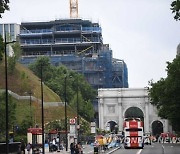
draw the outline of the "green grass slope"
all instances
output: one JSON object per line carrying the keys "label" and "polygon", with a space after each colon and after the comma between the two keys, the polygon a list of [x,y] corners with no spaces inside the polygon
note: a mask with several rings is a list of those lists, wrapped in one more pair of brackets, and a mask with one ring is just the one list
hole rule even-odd
{"label": "green grass slope", "polygon": [[[34,75],[32,71],[29,70],[29,69],[18,63],[17,62],[14,72],[11,74],[8,73],[8,89],[15,93],[16,93],[22,96],[27,95],[26,93],[30,91],[32,91],[34,97],[41,99],[41,90],[40,79],[36,76]],[[44,101],[47,102],[57,102],[61,101],[58,95],[55,93],[45,85],[43,88],[44,92]],[[0,65],[0,89],[5,89],[5,79],[4,74],[5,76],[4,62],[1,62]]]}
{"label": "green grass slope", "polygon": [[[21,96],[29,95],[27,93],[27,92],[32,91],[32,95],[40,100],[41,100],[41,88],[40,79],[36,76],[34,75],[32,71],[22,65],[18,63],[17,62],[14,72],[11,74],[8,73],[8,89],[15,93],[16,93]],[[13,98],[14,102],[16,102],[16,115],[17,123],[19,123],[27,116],[31,114],[30,109],[30,100],[17,100]],[[51,121],[59,119],[64,119],[64,106],[58,106],[54,107],[44,107],[44,113],[45,123]],[[43,85],[44,97],[44,102],[61,102],[61,100],[58,95],[45,85],[44,87]],[[34,123],[34,124],[38,124],[41,123],[41,102],[38,102],[32,101],[32,115]],[[4,61],[0,62],[0,89],[5,89],[5,72]],[[75,113],[72,109],[68,107],[67,111],[68,117],[74,117]]]}
{"label": "green grass slope", "polygon": [[[24,118],[32,115],[33,123],[34,127],[36,123],[41,125],[41,114],[42,112],[41,107],[41,103],[33,102],[31,108],[30,107],[30,102],[27,100],[15,100],[14,98],[14,102],[16,102],[16,115],[17,123],[21,123]],[[44,107],[44,121],[45,123],[56,120],[64,119],[65,117],[64,106],[53,106],[49,107]],[[71,118],[74,117],[75,117],[76,113],[69,107],[67,107],[67,117]]]}

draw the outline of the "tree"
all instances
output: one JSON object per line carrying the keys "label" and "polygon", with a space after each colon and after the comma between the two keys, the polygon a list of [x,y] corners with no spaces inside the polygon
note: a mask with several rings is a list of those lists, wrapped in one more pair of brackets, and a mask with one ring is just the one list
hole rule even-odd
{"label": "tree", "polygon": [[85,101],[84,106],[84,110],[80,112],[82,112],[82,116],[88,121],[91,121],[94,117],[95,112],[92,104],[90,101]]}
{"label": "tree", "polygon": [[18,129],[17,132],[18,135],[26,135],[27,133],[27,129],[33,126],[33,124],[31,120],[31,118],[28,114],[28,116],[25,116],[25,117],[20,124]]}
{"label": "tree", "polygon": [[21,47],[19,42],[15,42],[17,43],[12,44],[12,48],[14,53],[13,55],[16,61],[20,58],[22,51]]}
{"label": "tree", "polygon": [[5,10],[9,10],[9,5],[8,7],[9,0],[0,0],[0,14],[0,18],[2,18],[2,15],[1,14],[4,13]]}
{"label": "tree", "polygon": [[[6,96],[5,93],[0,93],[0,135],[4,135],[5,133],[6,127],[5,122],[6,124],[6,100],[5,102],[6,98],[5,100]],[[11,96],[9,94],[9,99],[8,103],[9,109],[8,116],[9,114],[9,128],[12,128],[15,120],[16,120],[15,115],[16,104],[13,101]]]}
{"label": "tree", "polygon": [[15,60],[14,56],[10,56],[12,57],[8,57],[8,72],[9,74],[13,74],[13,73],[15,69],[16,64],[16,60]]}
{"label": "tree", "polygon": [[45,125],[46,130],[57,130],[62,131],[60,130],[65,130],[65,122],[64,121],[66,120],[62,119],[61,120],[57,120],[49,122],[46,126]]}
{"label": "tree", "polygon": [[45,81],[45,82],[52,78],[53,78],[53,69],[50,63],[50,61],[49,57],[45,56],[40,56],[42,57],[38,57],[36,61],[34,61],[36,62],[32,64],[28,67],[40,78],[41,78],[41,68],[43,72],[43,81]]}
{"label": "tree", "polygon": [[0,60],[1,62],[3,58],[4,46],[3,39],[1,35],[0,36]]}
{"label": "tree", "polygon": [[176,20],[180,20],[180,0],[175,0],[171,3],[171,7],[172,13],[174,13],[175,14],[174,19]]}
{"label": "tree", "polygon": [[167,78],[162,78],[158,81],[155,83],[151,82],[151,89],[149,90],[150,94],[151,102],[152,104],[157,106],[158,110],[158,113],[160,117],[168,119],[171,123],[175,131],[180,131],[180,122],[179,124],[180,118],[180,114],[178,114],[180,110],[180,66],[180,56],[177,56],[173,61],[172,63],[168,62],[167,63]]}
{"label": "tree", "polygon": [[16,65],[16,63],[20,56],[22,51],[19,43],[16,43],[12,45],[13,53],[14,51],[13,55],[8,57],[8,71],[11,75],[13,73]]}
{"label": "tree", "polygon": [[96,92],[89,84],[85,79],[83,75],[73,71],[69,69],[62,65],[57,67],[50,64],[50,61],[48,57],[39,57],[35,62],[28,67],[40,78],[41,66],[43,63],[43,80],[47,86],[60,96],[62,101],[65,101],[64,95],[65,93],[64,89],[65,87],[65,76],[69,76],[66,79],[66,97],[68,105],[69,105],[76,110],[77,97],[77,87],[78,89],[78,96],[79,96],[78,100],[80,109],[79,108],[80,114],[80,116],[84,117],[86,120],[90,120],[94,115],[93,107],[91,103],[95,98],[96,94]]}

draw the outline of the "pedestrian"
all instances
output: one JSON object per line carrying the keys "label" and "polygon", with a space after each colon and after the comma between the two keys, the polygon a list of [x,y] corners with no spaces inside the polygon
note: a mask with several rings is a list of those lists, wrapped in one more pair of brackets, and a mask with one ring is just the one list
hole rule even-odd
{"label": "pedestrian", "polygon": [[26,148],[28,152],[28,154],[30,154],[31,146],[31,144],[29,142],[26,147]]}
{"label": "pedestrian", "polygon": [[75,152],[74,150],[75,154],[79,154],[79,148],[77,143],[75,146]]}
{"label": "pedestrian", "polygon": [[24,154],[25,154],[25,146],[26,148],[24,140],[22,138],[21,143],[21,153]]}
{"label": "pedestrian", "polygon": [[70,145],[71,154],[74,154],[75,152],[75,146],[73,141]]}
{"label": "pedestrian", "polygon": [[80,142],[78,142],[77,147],[78,145],[79,154],[83,154],[82,146]]}
{"label": "pedestrian", "polygon": [[56,138],[54,138],[52,142],[53,151],[57,151],[58,149],[56,142]]}

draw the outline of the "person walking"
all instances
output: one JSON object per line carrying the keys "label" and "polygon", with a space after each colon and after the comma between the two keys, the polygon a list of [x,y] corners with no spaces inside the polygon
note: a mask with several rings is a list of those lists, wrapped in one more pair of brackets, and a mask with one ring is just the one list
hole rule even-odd
{"label": "person walking", "polygon": [[75,146],[75,152],[74,150],[75,154],[81,154],[79,152],[79,148],[77,143]]}
{"label": "person walking", "polygon": [[26,148],[28,152],[28,154],[30,154],[31,146],[31,144],[29,142],[26,147]]}
{"label": "person walking", "polygon": [[76,145],[78,146],[79,154],[83,154],[82,146],[80,142]]}
{"label": "person walking", "polygon": [[21,141],[21,153],[24,154],[25,154],[25,143],[23,139]]}
{"label": "person walking", "polygon": [[70,145],[71,154],[74,154],[75,152],[75,146],[73,141]]}

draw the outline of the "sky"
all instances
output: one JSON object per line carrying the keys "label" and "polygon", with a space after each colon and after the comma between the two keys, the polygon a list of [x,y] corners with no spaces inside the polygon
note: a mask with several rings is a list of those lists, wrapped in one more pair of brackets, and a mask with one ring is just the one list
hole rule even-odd
{"label": "sky", "polygon": [[[79,0],[79,18],[91,20],[93,22],[99,22],[102,28],[103,41],[105,44],[109,44],[113,52],[113,58],[121,59],[124,60],[128,68],[128,80],[130,88],[140,88],[148,86],[148,81],[152,80],[155,82],[161,78],[165,78],[167,76],[166,67],[166,61],[171,61],[176,57],[177,47],[180,42],[180,21],[175,21],[171,12],[170,7],[172,0]],[[10,0],[10,11],[6,11],[2,16],[0,23],[18,23],[30,21],[48,21],[58,19],[65,19],[70,17],[69,0]]]}

